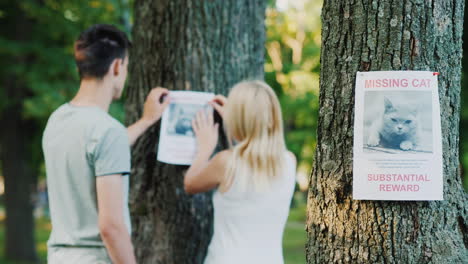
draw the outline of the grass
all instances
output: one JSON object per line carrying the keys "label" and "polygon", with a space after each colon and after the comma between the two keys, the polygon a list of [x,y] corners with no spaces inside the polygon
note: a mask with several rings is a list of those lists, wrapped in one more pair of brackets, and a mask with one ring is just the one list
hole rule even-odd
{"label": "grass", "polygon": [[[285,264],[305,264],[305,252],[304,247],[306,240],[306,234],[304,230],[305,222],[305,206],[300,206],[291,210],[284,234],[283,244],[284,252]],[[51,229],[50,222],[45,218],[36,219],[36,227],[35,232],[37,252],[41,263],[46,263],[47,249],[46,243]],[[22,263],[7,261],[4,257],[4,222],[0,220],[0,264],[24,264]]]}
{"label": "grass", "polygon": [[302,264],[306,263],[305,256],[305,245],[306,241],[305,222],[306,209],[305,205],[291,209],[287,224],[285,230],[283,240],[283,251],[285,260],[285,264]]}

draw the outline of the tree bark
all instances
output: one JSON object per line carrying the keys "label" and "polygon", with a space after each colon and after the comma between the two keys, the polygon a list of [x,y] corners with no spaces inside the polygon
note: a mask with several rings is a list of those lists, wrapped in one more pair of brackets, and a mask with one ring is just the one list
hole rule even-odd
{"label": "tree bark", "polygon": [[[377,1],[325,0],[322,12],[322,41],[319,119],[318,124],[318,139],[313,172],[310,179],[307,226],[308,238],[306,249],[308,263],[468,263],[467,196],[462,187],[459,168],[458,149],[459,145],[460,79],[464,0],[447,1],[435,0],[431,1],[413,0],[399,1],[383,0]],[[356,72],[370,70],[426,70],[439,72],[439,90],[442,122],[444,169],[444,201],[403,202],[399,201],[362,201],[352,200],[352,175],[354,88]]]}
{"label": "tree bark", "polygon": [[[135,24],[132,32],[134,45],[130,55],[129,84],[126,103],[127,123],[135,122],[141,115],[143,103],[150,89],[156,86],[162,86],[174,90],[185,90],[204,91],[227,94],[230,87],[237,82],[246,79],[263,79],[265,29],[264,24],[265,1],[259,0],[165,0],[161,1],[137,0],[135,4]],[[135,143],[132,156],[131,194],[130,199],[133,227],[133,239],[136,253],[139,263],[202,263],[212,234],[212,206],[210,193],[191,195],[185,194],[183,186],[183,175],[188,167],[164,164],[156,161],[158,139],[160,126],[159,122]]]}

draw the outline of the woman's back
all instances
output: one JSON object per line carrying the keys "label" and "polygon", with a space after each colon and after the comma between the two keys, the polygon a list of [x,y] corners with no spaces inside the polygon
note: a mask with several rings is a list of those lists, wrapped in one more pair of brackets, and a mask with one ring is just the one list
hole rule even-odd
{"label": "woman's back", "polygon": [[272,183],[271,188],[263,192],[256,192],[252,190],[242,190],[235,178],[228,192],[223,193],[216,191],[213,198],[214,210],[214,235],[210,244],[205,264],[243,264],[256,263],[283,264],[282,245],[282,239],[284,228],[289,212],[290,204],[294,189],[295,179],[295,160],[291,154],[285,153],[285,165],[284,172]]}

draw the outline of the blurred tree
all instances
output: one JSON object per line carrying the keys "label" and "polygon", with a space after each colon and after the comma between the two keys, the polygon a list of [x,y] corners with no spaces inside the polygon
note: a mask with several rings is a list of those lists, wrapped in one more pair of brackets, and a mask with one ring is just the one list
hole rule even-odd
{"label": "blurred tree", "polygon": [[[458,154],[458,128],[460,105],[460,77],[464,0],[446,1],[357,1],[325,0],[322,12],[322,42],[320,88],[320,102],[317,149],[309,190],[307,227],[308,232],[307,259],[309,263],[467,263],[468,227],[468,204],[461,184]],[[352,199],[353,130],[354,86],[356,72],[371,70],[431,70],[440,72],[439,81],[439,90],[442,120],[444,168],[444,201],[395,202],[379,201],[360,201]]]}
{"label": "blurred tree", "polygon": [[[111,23],[123,20],[121,10],[128,10],[128,3],[122,1],[90,1],[86,2],[75,0],[33,0],[9,1],[1,0],[0,5],[0,120],[3,126],[0,135],[0,143],[2,171],[5,181],[6,236],[5,251],[7,258],[18,261],[36,261],[35,244],[33,233],[34,227],[32,212],[37,179],[43,162],[40,143],[45,122],[52,111],[72,97],[79,84],[73,58],[73,42],[81,31],[97,21]],[[123,104],[116,104],[112,110],[117,117],[123,119]]]}
{"label": "blurred tree", "polygon": [[[18,73],[19,65],[26,65],[32,62],[32,57],[25,53],[11,53],[1,55],[2,68],[1,73],[2,93],[0,121],[3,127],[0,134],[1,158],[5,187],[5,207],[7,214],[6,221],[6,236],[5,253],[8,258],[27,261],[37,261],[33,232],[33,223],[31,191],[35,185],[35,178],[30,170],[29,148],[31,144],[31,140],[34,136],[33,132],[36,125],[32,120],[22,119],[22,99],[26,97],[28,93],[25,81]],[[15,5],[9,7],[8,12],[2,19],[10,25],[15,25],[15,27],[5,27],[5,23],[2,23],[2,35],[8,37],[12,41],[23,44],[30,41],[32,21],[25,16],[21,15],[21,10]]]}
{"label": "blurred tree", "polygon": [[[265,13],[265,0],[164,0],[160,1],[136,0],[135,5],[133,36],[135,46],[130,55],[130,77],[126,103],[127,123],[132,123],[140,117],[144,100],[150,89],[156,86],[162,86],[170,89],[204,91],[226,94],[232,85],[244,79],[263,79],[265,29],[264,25]],[[156,161],[159,128],[159,124],[149,130],[147,134],[141,137],[133,148],[132,161],[131,209],[133,224],[133,239],[139,263],[202,263],[211,238],[212,226],[212,215],[211,194],[186,195],[183,186],[183,175],[188,167],[165,164]]]}

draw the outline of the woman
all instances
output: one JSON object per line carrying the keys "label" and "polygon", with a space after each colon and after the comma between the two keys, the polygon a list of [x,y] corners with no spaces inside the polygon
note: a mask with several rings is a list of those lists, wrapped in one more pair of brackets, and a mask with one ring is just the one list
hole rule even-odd
{"label": "woman", "polygon": [[278,264],[283,263],[282,246],[282,237],[294,188],[296,162],[293,154],[286,150],[284,141],[281,110],[277,97],[268,85],[259,81],[240,82],[233,87],[227,99],[218,95],[211,104],[222,117],[230,142],[237,142],[230,149],[220,152],[210,159],[218,140],[218,124],[214,123],[212,115],[207,115],[203,112],[198,113],[193,122],[193,128],[197,139],[198,149],[195,160],[185,175],[184,183],[187,193],[198,193],[218,188],[213,197],[214,211],[214,233],[204,264],[238,264],[259,263]]}

